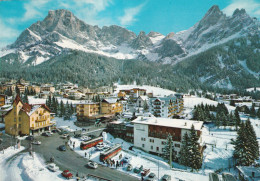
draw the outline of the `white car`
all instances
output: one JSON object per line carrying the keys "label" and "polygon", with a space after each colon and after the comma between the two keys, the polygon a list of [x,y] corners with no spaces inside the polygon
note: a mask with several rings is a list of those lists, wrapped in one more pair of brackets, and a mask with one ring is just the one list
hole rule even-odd
{"label": "white car", "polygon": [[64,139],[68,138],[69,134],[64,134],[60,137]]}
{"label": "white car", "polygon": [[47,167],[48,169],[54,172],[58,171],[59,169],[58,165],[57,167],[55,163],[50,163]]}
{"label": "white car", "polygon": [[52,135],[54,133],[51,131],[45,131],[45,133],[48,133]]}
{"label": "white car", "polygon": [[87,136],[83,136],[79,139],[82,141],[87,141],[91,139],[91,138]]}
{"label": "white car", "polygon": [[32,142],[32,144],[37,145],[41,145],[41,142],[40,141],[36,141],[36,140]]}
{"label": "white car", "polygon": [[90,167],[95,169],[99,166],[98,165],[96,162],[90,161],[86,164]]}

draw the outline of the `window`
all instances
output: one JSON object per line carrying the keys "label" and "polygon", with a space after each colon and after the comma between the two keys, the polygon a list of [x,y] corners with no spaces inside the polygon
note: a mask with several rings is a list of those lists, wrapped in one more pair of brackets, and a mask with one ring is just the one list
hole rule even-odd
{"label": "window", "polygon": [[19,128],[21,128],[21,124],[19,124]]}
{"label": "window", "polygon": [[145,141],[146,139],[142,137],[141,136],[141,141]]}
{"label": "window", "polygon": [[154,143],[154,139],[150,139],[150,142]]}
{"label": "window", "polygon": [[21,122],[21,117],[19,117],[19,122]]}
{"label": "window", "polygon": [[142,144],[143,149],[145,146],[145,144]]}
{"label": "window", "polygon": [[164,152],[165,148],[162,148],[162,152]]}
{"label": "window", "polygon": [[14,122],[16,122],[16,118],[14,118]]}
{"label": "window", "polygon": [[156,147],[156,151],[159,151],[159,147]]}
{"label": "window", "polygon": [[161,144],[164,145],[167,143],[164,141],[162,141]]}
{"label": "window", "polygon": [[180,148],[180,144],[175,144],[175,147]]}
{"label": "window", "polygon": [[151,146],[151,150],[153,150],[153,146]]}

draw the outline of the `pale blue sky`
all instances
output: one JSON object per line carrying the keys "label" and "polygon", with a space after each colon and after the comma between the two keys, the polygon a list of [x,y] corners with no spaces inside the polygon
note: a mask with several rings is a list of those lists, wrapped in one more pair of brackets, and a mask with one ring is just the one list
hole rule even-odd
{"label": "pale blue sky", "polygon": [[33,23],[39,20],[43,20],[46,16],[49,10],[62,9],[67,9],[71,11],[79,18],[89,24],[101,26],[115,24],[126,28],[138,34],[142,30],[148,33],[151,31],[159,32],[165,35],[171,32],[178,32],[187,29],[192,26],[201,19],[211,6],[218,5],[229,17],[236,8],[244,8],[250,16],[260,18],[260,0],[19,0],[11,0],[7,1],[0,1],[0,48],[15,41],[16,39],[22,31]]}

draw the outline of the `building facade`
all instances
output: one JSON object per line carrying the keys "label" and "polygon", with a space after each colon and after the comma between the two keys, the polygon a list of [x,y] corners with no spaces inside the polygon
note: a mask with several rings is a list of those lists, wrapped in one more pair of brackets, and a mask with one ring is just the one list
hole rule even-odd
{"label": "building facade", "polygon": [[5,96],[7,95],[0,94],[0,107],[4,106],[6,102],[7,97]]}
{"label": "building facade", "polygon": [[171,96],[163,97],[158,97],[150,98],[149,101],[149,110],[154,116],[159,117],[168,118],[177,117],[181,117],[183,114],[184,105],[183,104],[183,97],[172,96],[171,94]]}
{"label": "building facade", "polygon": [[12,105],[12,109],[6,113],[5,118],[5,131],[7,134],[14,135],[29,135],[38,134],[47,130],[50,130],[50,127],[54,124],[51,122],[50,109],[44,104],[35,105],[31,105],[22,102],[19,95],[17,95]]}
{"label": "building facade", "polygon": [[100,114],[100,110],[99,107],[100,107],[99,103],[80,103],[82,104],[77,104],[76,107],[77,117],[78,121],[82,121],[90,119],[94,119]]}
{"label": "building facade", "polygon": [[[197,134],[200,138],[202,131],[201,131],[203,123],[202,121],[195,121],[179,119],[160,118],[152,117],[139,117],[132,121],[134,125],[134,146],[142,149],[145,151],[156,154],[162,154],[166,143],[167,138],[169,134],[172,136],[174,145],[173,145],[177,155],[179,153],[181,146],[181,142],[186,132],[189,133],[192,125],[194,125],[195,130],[197,131]],[[201,144],[201,137],[199,140]]]}

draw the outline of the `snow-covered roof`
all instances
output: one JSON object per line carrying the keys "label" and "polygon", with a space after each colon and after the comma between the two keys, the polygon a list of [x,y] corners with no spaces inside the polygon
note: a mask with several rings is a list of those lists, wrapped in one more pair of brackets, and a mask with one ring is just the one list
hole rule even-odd
{"label": "snow-covered roof", "polygon": [[116,103],[117,101],[117,99],[115,98],[111,98],[107,99],[103,99],[103,101],[105,101],[109,103],[110,104]]}
{"label": "snow-covered roof", "polygon": [[[260,168],[255,167],[251,166],[237,166],[237,169],[242,173],[243,173],[245,179],[247,179],[249,181],[256,181],[260,180]],[[254,179],[252,176],[252,172],[254,172]]]}
{"label": "snow-covered roof", "polygon": [[147,96],[138,96],[143,100],[148,100],[150,98]]}
{"label": "snow-covered roof", "polygon": [[155,117],[139,117],[132,121],[132,123],[137,124],[155,125],[160,126],[170,127],[186,129],[191,129],[192,124],[194,125],[194,129],[197,130],[201,130],[203,123],[202,121],[189,120],[181,119],[162,118]]}
{"label": "snow-covered roof", "polygon": [[33,105],[30,111],[29,113],[28,111],[28,115],[31,116],[37,109],[41,107],[41,105]]}

